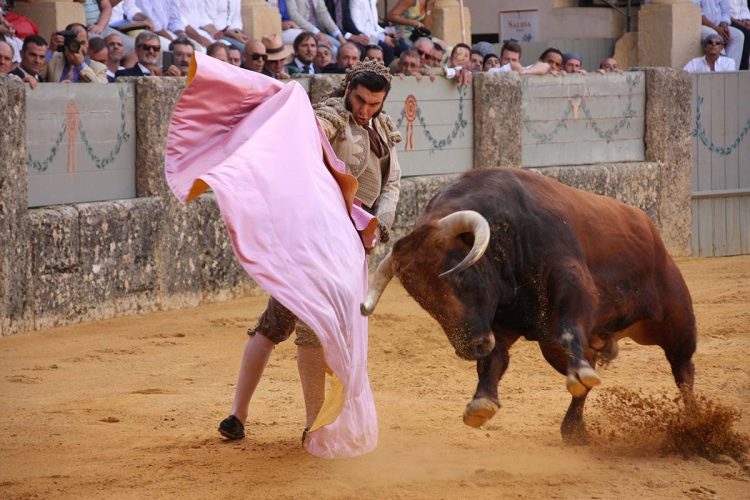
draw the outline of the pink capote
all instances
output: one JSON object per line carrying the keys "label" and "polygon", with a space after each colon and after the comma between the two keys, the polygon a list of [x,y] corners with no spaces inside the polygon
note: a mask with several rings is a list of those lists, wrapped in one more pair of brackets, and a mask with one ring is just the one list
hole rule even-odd
{"label": "pink capote", "polygon": [[[352,202],[357,180],[347,174],[319,127],[305,90],[294,81],[286,85],[260,74],[237,68],[196,52],[189,85],[178,102],[171,119],[165,161],[166,180],[172,191],[185,204],[209,187],[214,193],[237,258],[250,277],[315,331],[323,346],[326,363],[333,373],[333,382],[322,411],[305,440],[305,448],[314,455],[326,458],[351,457],[372,451],[377,443],[377,419],[367,372],[367,319],[358,311],[367,289],[367,269],[362,240],[370,239],[377,222]],[[326,164],[321,146],[326,149]]]}

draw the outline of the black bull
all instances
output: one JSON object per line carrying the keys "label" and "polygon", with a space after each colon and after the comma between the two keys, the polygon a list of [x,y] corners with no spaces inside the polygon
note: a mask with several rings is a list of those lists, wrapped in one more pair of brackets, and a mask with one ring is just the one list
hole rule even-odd
{"label": "black bull", "polygon": [[686,400],[691,402],[694,373],[692,357],[696,347],[696,329],[690,294],[683,279],[651,221],[643,212],[612,199],[571,188],[547,177],[515,168],[472,171],[442,190],[430,202],[411,233],[397,241],[376,271],[362,313],[371,314],[384,288],[394,273],[411,296],[440,323],[459,357],[477,360],[478,383],[475,395],[464,411],[464,423],[477,427],[491,418],[500,406],[497,386],[509,363],[509,348],[520,336],[538,342],[544,358],[567,379],[567,387],[573,397],[561,427],[563,439],[585,440],[583,409],[589,389],[601,382],[594,368],[597,361],[609,361],[617,354],[617,341],[626,336],[643,345],[659,345],[664,351],[676,382]]}

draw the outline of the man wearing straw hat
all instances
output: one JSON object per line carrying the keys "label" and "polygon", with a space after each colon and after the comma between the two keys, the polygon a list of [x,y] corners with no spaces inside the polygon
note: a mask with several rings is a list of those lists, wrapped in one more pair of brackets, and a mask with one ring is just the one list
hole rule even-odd
{"label": "man wearing straw hat", "polygon": [[267,57],[262,74],[276,79],[289,78],[289,76],[284,70],[287,58],[291,55],[293,51],[291,47],[283,44],[281,38],[277,33],[272,35],[264,36],[261,40],[266,49]]}

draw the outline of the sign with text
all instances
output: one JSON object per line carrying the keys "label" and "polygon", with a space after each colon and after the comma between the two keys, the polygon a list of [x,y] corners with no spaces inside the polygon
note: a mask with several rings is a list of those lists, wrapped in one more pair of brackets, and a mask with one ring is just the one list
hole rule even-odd
{"label": "sign with text", "polygon": [[501,42],[507,40],[513,39],[519,42],[533,42],[538,41],[539,19],[537,9],[531,10],[511,10],[499,12],[499,38]]}

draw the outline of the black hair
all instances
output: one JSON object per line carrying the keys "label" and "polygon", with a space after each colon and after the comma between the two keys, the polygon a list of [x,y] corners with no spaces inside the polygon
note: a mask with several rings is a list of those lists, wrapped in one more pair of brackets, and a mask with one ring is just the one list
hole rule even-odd
{"label": "black hair", "polygon": [[188,39],[184,37],[179,37],[172,41],[169,46],[169,50],[172,51],[176,45],[182,45],[194,47],[193,43]]}
{"label": "black hair", "polygon": [[28,44],[33,44],[39,46],[47,46],[48,44],[46,40],[42,37],[38,35],[28,35],[24,40],[22,48],[23,52],[27,49]]}
{"label": "black hair", "polygon": [[550,47],[551,48],[547,48],[540,56],[538,60],[543,61],[548,54],[553,53],[559,54],[561,58],[564,59],[564,55],[563,54],[560,50],[556,48]]}
{"label": "black hair", "polygon": [[351,90],[361,85],[371,92],[381,92],[385,91],[386,95],[388,94],[391,88],[391,83],[383,76],[370,72],[359,72],[350,80],[349,85],[350,90]]}
{"label": "black hair", "polygon": [[485,55],[483,59],[483,65],[485,65],[489,59],[493,57],[499,60],[501,59],[495,54],[493,53],[489,53]]}

